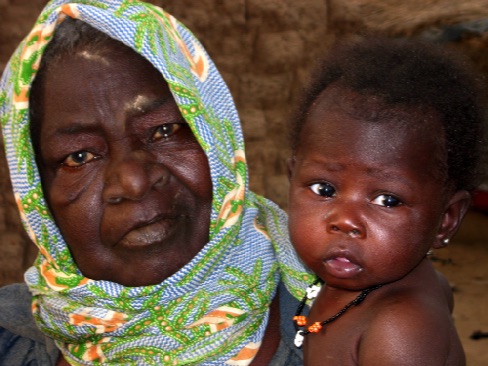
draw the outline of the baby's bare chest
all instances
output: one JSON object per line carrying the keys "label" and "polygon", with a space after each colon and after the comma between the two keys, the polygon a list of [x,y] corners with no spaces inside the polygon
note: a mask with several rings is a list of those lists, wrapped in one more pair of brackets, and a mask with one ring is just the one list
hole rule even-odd
{"label": "baby's bare chest", "polygon": [[[305,366],[320,366],[324,365],[345,366],[352,366],[357,365],[358,354],[361,344],[361,338],[370,325],[374,317],[372,309],[367,304],[361,304],[361,307],[353,307],[339,317],[328,324],[324,325],[322,329],[316,333],[308,333],[305,337],[303,346]],[[308,324],[323,321],[329,315],[329,311],[323,312],[313,307],[309,317]]]}
{"label": "baby's bare chest", "polygon": [[361,337],[367,326],[368,319],[355,314],[350,314],[349,318],[338,319],[333,323],[326,325],[317,333],[310,333],[305,336],[303,348],[305,361],[305,366],[321,366],[325,365],[344,366],[352,366],[357,365],[358,353]]}

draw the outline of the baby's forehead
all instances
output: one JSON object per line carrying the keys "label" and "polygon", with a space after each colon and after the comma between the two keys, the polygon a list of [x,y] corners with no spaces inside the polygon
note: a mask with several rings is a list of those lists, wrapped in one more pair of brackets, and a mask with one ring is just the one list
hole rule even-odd
{"label": "baby's forehead", "polygon": [[364,123],[386,123],[397,128],[429,130],[432,133],[436,133],[439,137],[443,137],[443,131],[440,113],[431,106],[415,104],[408,101],[399,101],[391,102],[387,100],[380,94],[373,91],[357,91],[351,88],[335,83],[323,90],[312,105],[308,114],[309,117],[318,112],[319,113],[330,111],[335,111],[335,113],[341,113]]}
{"label": "baby's forehead", "polygon": [[331,170],[337,170],[332,166],[348,167],[359,175],[366,171],[388,171],[390,175],[393,170],[400,174],[406,174],[420,181],[427,181],[433,178],[442,182],[447,164],[447,151],[441,125],[435,114],[425,114],[423,110],[405,106],[383,107],[379,103],[366,113],[362,108],[352,108],[350,104],[343,101],[335,103],[324,103],[322,107],[319,100],[314,111],[310,113],[295,153],[301,162],[314,163],[309,166],[326,166]]}

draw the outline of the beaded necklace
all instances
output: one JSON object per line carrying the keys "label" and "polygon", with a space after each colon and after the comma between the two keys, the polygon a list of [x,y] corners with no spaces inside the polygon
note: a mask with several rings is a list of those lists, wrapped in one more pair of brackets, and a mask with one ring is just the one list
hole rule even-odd
{"label": "beaded necklace", "polygon": [[301,301],[293,318],[297,332],[295,338],[294,343],[297,348],[301,348],[305,336],[310,333],[317,333],[326,325],[334,321],[344,314],[350,307],[359,305],[366,297],[369,293],[381,287],[382,285],[373,286],[362,291],[357,297],[342,308],[339,312],[327,319],[321,322],[316,322],[309,326],[308,326],[306,330],[299,329],[300,327],[304,327],[307,322],[306,316],[300,315],[307,301],[315,298],[321,287],[316,285],[322,280],[318,279],[306,289],[306,294]]}

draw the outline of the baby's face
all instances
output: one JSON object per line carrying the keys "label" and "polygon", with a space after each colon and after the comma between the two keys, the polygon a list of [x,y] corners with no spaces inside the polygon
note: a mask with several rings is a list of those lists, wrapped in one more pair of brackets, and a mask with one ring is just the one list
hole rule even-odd
{"label": "baby's face", "polygon": [[[292,241],[299,255],[312,270],[330,285],[360,290],[374,284],[390,282],[402,277],[414,268],[424,257],[434,242],[441,226],[446,205],[446,195],[438,168],[440,127],[433,117],[427,117],[414,110],[404,108],[392,119],[378,122],[370,122],[354,118],[347,114],[348,100],[354,99],[356,94],[346,89],[331,87],[321,94],[311,109],[300,137],[299,146],[291,166],[289,206],[290,232]],[[432,122],[421,128],[412,128],[393,119],[408,118],[407,123],[418,118],[431,118]]]}
{"label": "baby's face", "polygon": [[195,256],[208,240],[212,191],[209,167],[206,156],[180,113],[164,79],[150,63],[128,48],[115,47],[101,52],[84,50],[63,58],[48,70],[41,99],[42,107],[40,143],[42,183],[50,209],[82,273],[92,279],[113,281],[128,286],[157,284],[178,270]]}

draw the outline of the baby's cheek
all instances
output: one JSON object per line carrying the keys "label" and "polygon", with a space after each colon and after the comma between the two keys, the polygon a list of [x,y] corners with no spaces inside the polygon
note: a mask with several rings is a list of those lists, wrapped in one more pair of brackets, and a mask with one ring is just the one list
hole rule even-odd
{"label": "baby's cheek", "polygon": [[306,221],[298,220],[290,220],[290,236],[292,243],[295,248],[299,253],[304,252],[308,252],[311,248],[313,241],[313,239]]}

